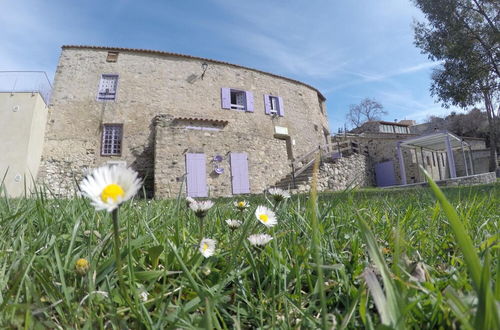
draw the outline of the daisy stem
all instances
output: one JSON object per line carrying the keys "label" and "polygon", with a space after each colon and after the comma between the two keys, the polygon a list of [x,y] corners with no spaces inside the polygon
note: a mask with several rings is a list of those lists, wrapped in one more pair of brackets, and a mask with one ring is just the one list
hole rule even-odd
{"label": "daisy stem", "polygon": [[115,260],[118,277],[118,281],[120,288],[122,285],[122,280],[123,276],[122,272],[122,268],[120,252],[120,244],[119,231],[118,212],[118,208],[112,211],[113,228],[114,232],[114,248]]}
{"label": "daisy stem", "polygon": [[200,231],[201,239],[205,238],[204,237],[204,218],[200,218]]}

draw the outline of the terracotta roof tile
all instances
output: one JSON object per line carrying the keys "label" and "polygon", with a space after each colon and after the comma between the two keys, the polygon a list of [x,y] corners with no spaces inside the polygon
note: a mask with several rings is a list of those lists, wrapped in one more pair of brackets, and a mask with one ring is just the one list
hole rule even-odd
{"label": "terracotta roof tile", "polygon": [[197,121],[214,123],[226,125],[230,122],[226,120],[212,119],[207,118],[189,117],[176,117],[173,119],[177,120],[190,121]]}

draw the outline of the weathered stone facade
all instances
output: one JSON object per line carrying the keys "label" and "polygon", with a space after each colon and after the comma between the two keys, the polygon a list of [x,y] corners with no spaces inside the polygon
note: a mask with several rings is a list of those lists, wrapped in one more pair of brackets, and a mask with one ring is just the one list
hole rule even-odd
{"label": "weathered stone facade", "polygon": [[[187,151],[205,153],[207,160],[207,183],[212,196],[231,195],[230,167],[225,156],[221,165],[227,169],[222,175],[213,176],[210,160],[215,154],[226,155],[231,152],[244,152],[248,154],[250,185],[251,192],[256,193],[271,185],[288,169],[288,160],[327,142],[328,126],[324,97],[314,88],[297,81],[256,70],[218,61],[163,52],[100,47],[64,46],[56,73],[39,178],[56,194],[66,196],[71,194],[86,168],[92,168],[113,160],[120,160],[138,171],[145,180],[145,188],[151,195],[155,192],[157,197],[174,196],[181,191],[181,184],[186,173],[184,156]],[[230,88],[252,92],[254,105],[254,112],[222,109],[221,104],[221,88]],[[102,124],[123,124],[122,152],[120,156],[101,156]],[[96,98],[102,74],[117,74],[118,78],[115,100],[100,101]],[[280,96],[284,103],[284,116],[272,116],[265,113],[264,98],[265,94]],[[203,130],[199,122],[226,121],[221,130]],[[107,61],[108,51],[118,52],[117,62]],[[276,135],[276,127],[286,128],[287,132]],[[179,118],[185,118],[186,123],[179,123]]]}
{"label": "weathered stone facade", "polygon": [[[286,150],[286,141],[279,139],[270,139],[264,136],[258,136],[244,132],[232,131],[222,129],[218,131],[206,131],[189,129],[185,122],[176,120],[170,116],[162,115],[157,118],[156,127],[155,166],[155,195],[165,197],[173,197],[184,191],[185,187],[184,177],[186,173],[184,166],[186,153],[204,153],[207,157],[207,183],[210,196],[228,196],[232,195],[231,176],[231,167],[229,156],[231,152],[243,152],[248,154],[248,162],[251,193],[260,193],[279,178],[284,176],[290,171]],[[214,170],[213,158],[218,155],[222,156],[222,160],[216,164],[225,171],[221,174],[217,174]]]}

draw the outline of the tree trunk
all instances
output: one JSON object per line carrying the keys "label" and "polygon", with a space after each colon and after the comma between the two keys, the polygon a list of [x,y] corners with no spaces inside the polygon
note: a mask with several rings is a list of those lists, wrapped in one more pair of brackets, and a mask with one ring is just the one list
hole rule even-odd
{"label": "tree trunk", "polygon": [[489,171],[492,172],[496,171],[497,167],[497,152],[496,154],[497,146],[497,131],[496,118],[491,99],[491,96],[489,92],[483,92],[484,96],[486,110],[487,114],[489,129],[490,154],[489,167]]}

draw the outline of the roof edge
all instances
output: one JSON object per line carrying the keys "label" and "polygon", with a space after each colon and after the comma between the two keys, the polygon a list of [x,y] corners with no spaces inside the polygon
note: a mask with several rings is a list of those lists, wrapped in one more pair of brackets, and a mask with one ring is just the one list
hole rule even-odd
{"label": "roof edge", "polygon": [[235,67],[254,71],[255,72],[261,73],[302,85],[312,89],[317,92],[319,97],[324,101],[326,100],[326,97],[316,88],[310,85],[300,81],[261,70],[240,65],[222,61],[206,58],[195,56],[157,50],[139,49],[119,47],[98,46],[78,45],[64,45],[60,47],[63,49],[90,49],[97,50],[120,51],[135,52],[139,53],[143,53],[181,57],[189,59],[205,61],[214,63],[219,64],[227,65]]}

